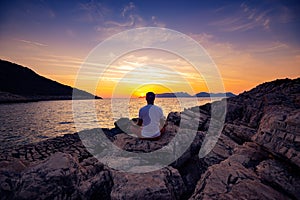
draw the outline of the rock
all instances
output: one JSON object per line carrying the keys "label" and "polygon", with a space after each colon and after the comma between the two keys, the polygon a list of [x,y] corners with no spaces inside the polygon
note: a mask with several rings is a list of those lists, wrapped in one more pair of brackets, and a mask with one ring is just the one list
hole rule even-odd
{"label": "rock", "polygon": [[209,167],[207,171],[203,174],[200,180],[197,185],[194,193],[190,199],[271,199],[288,199],[287,196],[282,194],[271,187],[265,185],[261,182],[256,174],[251,170],[244,167],[241,163],[234,161],[229,160],[225,160],[218,164]]}
{"label": "rock", "polygon": [[[253,89],[238,96],[217,102],[187,109],[180,113],[176,112],[168,115],[165,128],[166,132],[160,140],[152,141],[142,140],[125,133],[131,120],[127,119],[121,119],[117,122],[114,129],[93,129],[46,140],[38,143],[25,145],[3,150],[0,155],[0,187],[1,199],[26,199],[43,198],[68,199],[218,199],[299,199],[300,183],[299,171],[300,167],[300,78],[293,80],[285,79],[262,84]],[[227,113],[221,135],[210,125],[212,112],[219,119],[223,117],[219,109],[210,110],[214,107],[224,110],[223,104],[227,101]],[[203,146],[216,143],[207,155],[203,156]]]}
{"label": "rock", "polygon": [[168,167],[161,170],[148,173],[138,174],[140,173],[128,173],[114,172],[114,185],[111,194],[111,200],[128,199],[171,199],[179,199],[183,196],[186,191],[186,188],[180,175],[177,170],[171,167]]}
{"label": "rock", "polygon": [[164,134],[160,137],[162,138],[156,141],[142,140],[138,138],[124,133],[116,135],[115,137],[114,144],[120,148],[127,151],[132,152],[143,152],[147,153],[152,152],[156,150],[160,149],[165,146],[170,142],[174,135],[168,132]]}
{"label": "rock", "polygon": [[111,129],[110,132],[111,133],[110,136],[112,136],[122,133],[128,133],[129,131],[129,127],[131,123],[133,123],[132,121],[127,118],[122,118],[118,119],[115,123],[114,122],[115,128]]}
{"label": "rock", "polygon": [[5,172],[12,172],[19,173],[26,169],[28,164],[28,163],[19,159],[13,159],[9,161],[0,161],[0,171]]}
{"label": "rock", "polygon": [[263,161],[256,167],[257,169],[258,174],[264,182],[266,182],[271,185],[275,188],[279,188],[277,190],[282,192],[288,195],[291,199],[296,199],[300,197],[300,179],[299,172],[297,168],[293,168],[285,163],[280,162],[275,160],[268,159]]}
{"label": "rock", "polygon": [[167,117],[167,121],[173,122],[175,124],[173,125],[179,126],[180,124],[181,117],[179,112],[172,112],[170,113],[169,113]]}
{"label": "rock", "polygon": [[202,173],[204,173],[206,169],[201,161],[197,155],[193,155],[195,156],[190,157],[186,162],[177,168],[181,176],[185,186],[186,186],[186,195],[183,197],[187,197],[191,196],[199,179],[200,179]]}
{"label": "rock", "polygon": [[[202,175],[193,194],[191,199],[262,199],[297,199],[299,196],[299,186],[300,182],[298,172],[300,159],[299,155],[300,125],[300,106],[299,102],[300,86],[300,78],[293,80],[285,79],[263,84],[255,88],[236,97],[228,99],[227,104],[227,114],[224,128],[222,133],[229,137],[227,140],[221,140],[225,137],[221,135],[216,145],[208,155],[200,160],[204,167],[208,167],[207,171]],[[224,148],[225,141],[230,141],[229,148]]]}
{"label": "rock", "polygon": [[233,154],[233,150],[238,146],[238,144],[225,135],[221,135],[216,144],[210,153],[205,156],[205,157],[201,159],[202,165],[204,167],[213,166],[211,165],[217,164],[226,159],[231,155]]}
{"label": "rock", "polygon": [[29,168],[22,173],[18,185],[14,194],[14,198],[21,199],[36,199],[40,198],[45,199],[53,198],[62,199],[75,199],[84,198],[91,199],[92,197],[101,196],[105,199],[108,199],[110,195],[110,190],[112,186],[112,179],[109,171],[101,164],[96,161],[92,163],[87,161],[81,164],[69,154],[61,153],[57,153],[48,158],[48,159]]}
{"label": "rock", "polygon": [[249,169],[251,169],[255,171],[255,167],[261,162],[264,160],[269,158],[270,154],[266,151],[260,146],[255,143],[251,142],[247,142],[242,145],[237,146],[233,151],[231,156],[227,159],[232,160],[241,163],[243,166]]}
{"label": "rock", "polygon": [[227,123],[224,128],[223,132],[226,136],[227,135],[235,141],[240,144],[246,141],[251,141],[252,136],[256,133],[256,129],[247,126],[241,125],[239,125]]}
{"label": "rock", "polygon": [[257,132],[252,139],[256,142],[264,147],[274,154],[278,154],[289,159],[293,163],[299,167],[300,167],[300,152],[298,139],[300,131],[300,109],[293,109],[283,108],[279,110],[274,110],[269,112],[265,114],[261,121],[260,126]]}
{"label": "rock", "polygon": [[197,136],[197,131],[193,130],[185,129],[180,129],[176,137],[173,136],[177,133],[165,132],[160,139],[156,141],[144,140],[125,134],[120,134],[116,135],[113,142],[118,148],[112,146],[111,150],[102,152],[98,155],[95,156],[100,159],[102,163],[107,163],[111,167],[118,170],[134,172],[134,167],[142,167],[152,165],[157,167],[150,171],[156,170],[161,168],[172,164],[173,167],[177,168],[184,164],[187,160],[194,156],[198,154],[201,144],[201,133]]}

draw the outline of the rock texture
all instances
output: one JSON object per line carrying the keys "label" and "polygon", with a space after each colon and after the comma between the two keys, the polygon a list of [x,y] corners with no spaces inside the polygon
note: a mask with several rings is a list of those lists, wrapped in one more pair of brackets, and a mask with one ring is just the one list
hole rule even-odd
{"label": "rock texture", "polygon": [[[253,89],[227,101],[228,107],[225,125],[221,136],[217,144],[211,153],[203,159],[204,163],[208,169],[201,175],[191,199],[282,199],[299,199],[300,195],[300,182],[299,169],[300,144],[298,138],[300,135],[300,122],[299,118],[300,110],[300,78],[293,80],[278,80],[260,85]],[[228,139],[222,141],[225,136]]]}
{"label": "rock texture", "polygon": [[[218,106],[220,102],[187,109],[180,113],[169,113],[166,123],[165,133],[160,140],[156,141],[141,140],[129,134],[131,120],[122,119],[116,123],[115,129],[94,129],[47,140],[42,142],[4,150],[0,155],[0,187],[1,199],[131,199],[299,199],[300,191],[300,78],[294,80],[284,79],[262,84],[251,90],[240,95],[223,101],[227,101],[227,112],[224,126],[215,146],[205,157],[199,157],[200,148],[206,139],[211,120],[212,106]],[[125,154],[119,157],[118,150],[125,150],[124,152],[142,155],[153,155],[153,161]],[[115,147],[112,152],[106,148],[109,143]],[[121,167],[123,171],[111,168],[111,164]],[[159,165],[165,161],[171,161],[166,165]],[[180,149],[185,143],[189,144],[186,148]],[[171,157],[177,155],[176,159],[172,161]],[[160,154],[153,154],[160,151]]]}
{"label": "rock texture", "polygon": [[139,174],[140,173],[131,173],[113,172],[114,184],[113,189],[111,193],[111,199],[165,199],[181,199],[186,190],[184,183],[178,171],[171,167],[166,167],[161,170],[152,172]]}

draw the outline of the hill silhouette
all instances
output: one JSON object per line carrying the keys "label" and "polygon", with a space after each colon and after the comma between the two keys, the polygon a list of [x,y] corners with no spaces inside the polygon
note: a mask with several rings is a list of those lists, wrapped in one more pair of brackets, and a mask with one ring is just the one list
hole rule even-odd
{"label": "hill silhouette", "polygon": [[199,97],[232,97],[236,96],[236,95],[230,92],[222,93],[213,93],[202,92],[198,93],[194,96]]}
{"label": "hill silhouette", "polygon": [[236,95],[230,92],[222,93],[213,93],[201,92],[194,95],[193,96],[185,92],[176,92],[174,93],[164,93],[156,94],[156,97],[159,98],[177,98],[198,97],[232,97],[236,96]]}
{"label": "hill silhouette", "polygon": [[72,98],[73,90],[76,90],[76,99],[99,99],[102,97],[95,96],[87,92],[65,85],[44,77],[36,73],[32,70],[26,67],[13,63],[4,60],[0,60],[0,102],[24,102],[29,101],[52,100],[71,100]]}
{"label": "hill silhouette", "polygon": [[192,96],[185,92],[177,92],[173,93],[166,93],[156,94],[156,97],[159,98],[170,98],[185,97],[192,97]]}

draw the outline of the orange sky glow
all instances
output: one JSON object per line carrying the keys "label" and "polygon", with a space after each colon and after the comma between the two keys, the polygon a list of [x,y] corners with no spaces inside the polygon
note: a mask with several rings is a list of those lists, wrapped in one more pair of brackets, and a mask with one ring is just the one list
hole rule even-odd
{"label": "orange sky glow", "polygon": [[[3,4],[0,25],[0,59],[7,60],[30,68],[41,75],[67,85],[75,86],[78,73],[89,54],[98,44],[113,35],[129,29],[144,27],[163,27],[178,31],[190,37],[202,46],[215,64],[221,76],[225,91],[238,94],[252,88],[261,83],[282,78],[296,78],[300,76],[300,60],[299,21],[294,9],[296,5],[291,5],[283,1],[263,1],[259,4],[248,2],[235,1],[227,5],[217,1],[213,4],[195,1],[185,4],[176,1],[172,5],[158,2],[151,4],[144,2],[133,2],[114,4],[104,1],[93,1],[86,3],[79,0],[74,2],[46,1],[38,7],[35,3],[29,1],[26,3],[22,1],[15,5],[7,3]],[[79,88],[105,98],[136,97],[144,96],[146,92],[151,90],[156,93],[173,92],[186,92],[192,95],[203,91],[208,92],[223,92],[215,90],[210,90],[202,73],[184,59],[171,53],[158,50],[140,50],[123,55],[108,66],[102,66],[97,62],[94,67],[107,68],[102,75],[94,74],[91,67],[90,77],[86,77],[86,83]],[[160,6],[166,12],[170,6],[180,12],[180,16],[155,10]],[[92,87],[91,81],[97,81],[96,89]],[[65,8],[72,8],[69,12]]]}

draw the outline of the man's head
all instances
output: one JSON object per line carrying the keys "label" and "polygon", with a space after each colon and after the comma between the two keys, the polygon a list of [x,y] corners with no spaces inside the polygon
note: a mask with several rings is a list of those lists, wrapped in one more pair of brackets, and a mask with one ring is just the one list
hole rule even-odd
{"label": "man's head", "polygon": [[148,104],[154,104],[155,96],[156,95],[152,92],[148,92],[146,95],[146,100]]}

